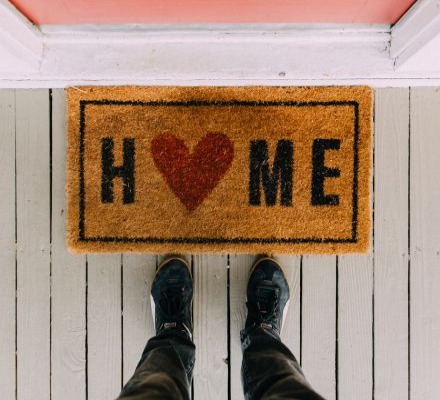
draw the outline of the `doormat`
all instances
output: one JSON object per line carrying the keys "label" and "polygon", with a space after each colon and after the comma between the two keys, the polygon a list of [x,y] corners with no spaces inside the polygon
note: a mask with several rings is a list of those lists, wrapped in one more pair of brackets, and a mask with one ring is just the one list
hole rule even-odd
{"label": "doormat", "polygon": [[162,252],[318,253],[323,254],[360,253],[368,251],[370,234],[370,184],[372,113],[372,90],[367,87],[137,87],[82,87],[68,89],[69,120],[67,161],[68,247],[74,252]]}

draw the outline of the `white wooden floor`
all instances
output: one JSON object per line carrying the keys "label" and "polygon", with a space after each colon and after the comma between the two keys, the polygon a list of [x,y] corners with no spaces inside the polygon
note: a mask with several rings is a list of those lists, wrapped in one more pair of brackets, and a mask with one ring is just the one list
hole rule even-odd
{"label": "white wooden floor", "polygon": [[[310,382],[329,400],[436,400],[440,397],[440,90],[434,88],[382,89],[376,91],[374,173],[374,247],[368,256],[280,257],[290,281],[293,297],[283,336],[301,363]],[[149,255],[71,256],[65,249],[65,98],[62,90],[0,90],[0,400],[97,400],[114,398],[132,373],[147,339],[153,332],[148,292],[158,257]],[[241,399],[239,331],[245,321],[244,292],[249,267],[254,257],[238,255],[188,256],[192,263],[195,279],[195,341],[198,349],[194,383],[194,399],[212,400]]]}

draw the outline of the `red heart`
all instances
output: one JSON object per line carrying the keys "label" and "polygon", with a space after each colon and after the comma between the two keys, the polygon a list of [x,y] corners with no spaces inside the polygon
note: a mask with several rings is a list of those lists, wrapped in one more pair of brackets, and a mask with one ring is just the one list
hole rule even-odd
{"label": "red heart", "polygon": [[154,162],[171,189],[189,211],[195,210],[214,189],[230,167],[234,155],[233,144],[226,135],[219,133],[209,133],[199,141],[191,153],[182,140],[168,133],[155,136],[150,144]]}

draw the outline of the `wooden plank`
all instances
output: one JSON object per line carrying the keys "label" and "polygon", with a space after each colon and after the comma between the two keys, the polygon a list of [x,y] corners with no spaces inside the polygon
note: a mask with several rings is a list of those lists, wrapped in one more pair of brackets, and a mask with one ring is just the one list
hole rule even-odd
{"label": "wooden plank", "polygon": [[124,384],[130,379],[141,357],[144,348],[148,339],[155,335],[155,328],[150,305],[150,296],[151,284],[155,274],[156,269],[157,257],[152,255],[123,254],[123,300],[122,304],[123,312],[123,380]]}
{"label": "wooden plank", "polygon": [[194,340],[197,345],[196,350],[196,361],[194,373],[194,399],[228,400],[228,327],[227,323],[228,313],[227,284],[228,272],[226,255],[201,255],[194,256],[193,263],[194,289]]}
{"label": "wooden plank", "polygon": [[[370,251],[365,255],[355,255],[339,256],[337,263],[337,356],[336,399],[351,399],[368,400],[373,398],[373,378],[373,317],[373,285],[374,269],[373,254],[374,238],[372,229]],[[370,202],[373,210],[374,189],[371,184],[371,193]]]}
{"label": "wooden plank", "polygon": [[302,274],[302,350],[301,355],[303,369],[307,379],[316,390],[328,400],[334,400],[336,396],[336,367],[335,363],[336,353],[336,256],[304,256]]}
{"label": "wooden plank", "polygon": [[15,337],[15,328],[16,318],[15,309],[16,261],[15,238],[15,220],[16,214],[15,197],[15,90],[1,90],[0,95],[0,192],[0,219],[2,226],[2,233],[0,237],[0,262],[2,274],[0,281],[0,330],[1,334],[0,347],[0,399],[15,399],[16,370],[15,349],[16,344]]}
{"label": "wooden plank", "polygon": [[410,143],[410,286],[410,400],[432,399],[437,398],[440,392],[440,382],[438,378],[440,371],[440,270],[439,266],[440,258],[440,184],[440,135],[440,93],[438,88],[411,88],[410,109],[411,120]]}
{"label": "wooden plank", "polygon": [[122,337],[121,314],[121,255],[89,255],[88,260],[87,322],[88,366],[87,384],[88,388],[88,399],[101,400],[115,398],[121,390],[122,382]]}
{"label": "wooden plank", "polygon": [[301,281],[301,256],[284,256],[277,256],[276,259],[282,267],[287,280],[289,284],[290,294],[290,300],[289,307],[286,313],[281,333],[281,338],[283,342],[293,353],[298,361],[299,363],[301,360],[301,289],[300,285]]}
{"label": "wooden plank", "polygon": [[398,400],[408,399],[408,161],[409,89],[376,89],[375,134],[375,216],[374,230],[375,234],[374,257],[374,366],[375,395],[377,399]]}
{"label": "wooden plank", "polygon": [[231,399],[244,399],[241,377],[241,373],[242,353],[240,339],[240,330],[244,328],[247,313],[246,302],[246,289],[250,270],[255,259],[255,255],[247,255],[231,254],[229,263],[230,267],[230,292],[229,296],[230,300],[230,352],[229,356],[230,362],[230,371]]}
{"label": "wooden plank", "polygon": [[16,92],[16,123],[17,203],[17,363],[18,399],[48,400],[50,396],[50,173],[49,90],[21,90]]}
{"label": "wooden plank", "polygon": [[339,257],[338,262],[338,334],[337,338],[338,348],[337,354],[338,358],[337,371],[337,399],[342,400],[371,400],[373,395],[373,337],[372,333],[373,325],[373,257],[372,251],[367,255],[354,255]]}
{"label": "wooden plank", "polygon": [[86,399],[86,380],[85,339],[86,332],[85,309],[86,274],[85,267],[85,256],[71,255],[66,249],[66,208],[65,191],[66,151],[66,133],[65,120],[66,116],[65,95],[63,90],[53,90],[52,95],[52,320],[51,351],[52,368],[51,391],[51,400]]}

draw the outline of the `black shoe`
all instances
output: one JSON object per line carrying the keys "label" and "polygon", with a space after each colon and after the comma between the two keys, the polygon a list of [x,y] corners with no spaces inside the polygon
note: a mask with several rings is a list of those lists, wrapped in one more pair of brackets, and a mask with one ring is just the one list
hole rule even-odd
{"label": "black shoe", "polygon": [[152,284],[151,293],[155,306],[153,310],[153,315],[155,320],[156,336],[166,332],[179,332],[184,333],[190,340],[192,337],[193,326],[192,321],[192,311],[193,285],[191,273],[188,265],[185,261],[179,258],[171,258],[166,260],[159,266]]}
{"label": "black shoe", "polygon": [[270,258],[262,258],[255,263],[251,270],[247,288],[247,303],[248,313],[245,326],[246,331],[253,326],[258,326],[275,331],[279,336],[281,329],[284,309],[290,297],[288,283],[279,264],[274,260]]}

